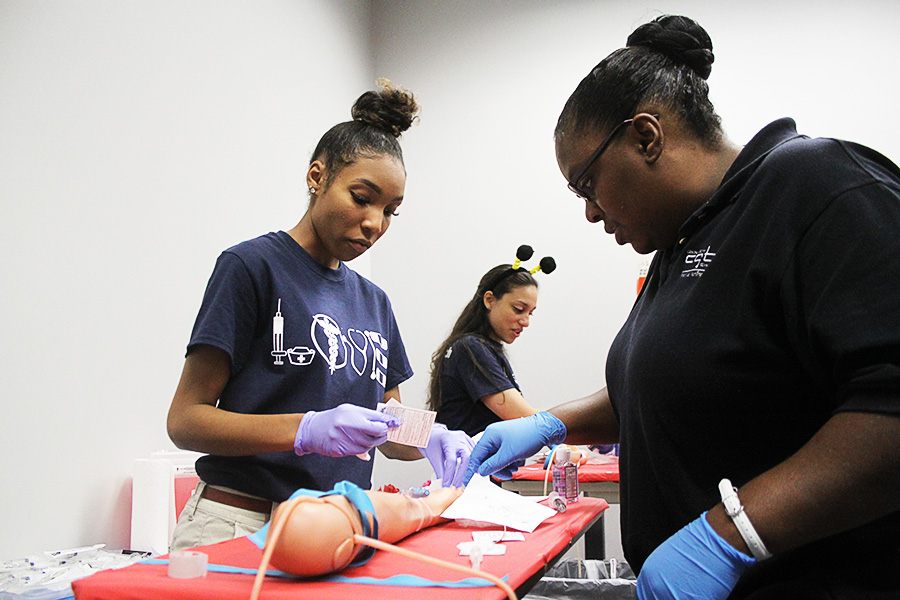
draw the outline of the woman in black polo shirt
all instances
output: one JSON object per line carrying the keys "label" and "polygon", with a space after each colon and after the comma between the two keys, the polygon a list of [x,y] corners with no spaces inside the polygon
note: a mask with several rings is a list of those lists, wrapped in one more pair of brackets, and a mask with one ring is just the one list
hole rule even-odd
{"label": "woman in black polo shirt", "polygon": [[638,570],[639,599],[900,598],[900,344],[900,168],[875,151],[849,142],[799,135],[791,118],[767,124],[744,148],[728,140],[707,93],[713,59],[712,42],[701,26],[686,17],[664,16],[635,29],[625,47],[610,54],[583,79],[565,105],[555,131],[557,162],[571,189],[584,201],[586,218],[642,254],[656,251],[642,292],[609,351],[606,364],[607,387],[590,396],[526,418],[490,425],[470,457],[469,473],[508,472],[508,466],[544,444],[621,442],[622,536],[626,559]]}

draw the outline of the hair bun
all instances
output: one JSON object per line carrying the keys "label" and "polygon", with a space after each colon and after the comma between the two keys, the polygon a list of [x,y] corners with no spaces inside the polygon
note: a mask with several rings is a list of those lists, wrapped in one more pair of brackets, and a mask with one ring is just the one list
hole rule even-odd
{"label": "hair bun", "polygon": [[711,39],[707,33],[698,23],[687,17],[665,15],[637,28],[627,39],[627,46],[644,47],[662,53],[678,63],[686,65],[705,80],[709,77],[714,59]]}
{"label": "hair bun", "polygon": [[375,83],[382,88],[378,91],[367,91],[359,97],[351,109],[351,115],[353,120],[362,122],[382,130],[397,138],[408,129],[417,117],[419,107],[413,94],[407,90],[396,88],[386,79],[380,79]]}

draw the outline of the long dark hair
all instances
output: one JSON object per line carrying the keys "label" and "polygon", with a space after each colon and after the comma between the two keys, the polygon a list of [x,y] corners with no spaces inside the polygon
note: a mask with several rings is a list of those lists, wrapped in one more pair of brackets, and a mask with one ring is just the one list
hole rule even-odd
{"label": "long dark hair", "polygon": [[408,129],[417,117],[419,107],[412,93],[406,90],[393,87],[389,81],[381,79],[376,83],[382,88],[378,91],[367,91],[358,98],[351,109],[352,120],[335,125],[323,135],[311,156],[310,164],[319,159],[325,166],[324,190],[341,170],[363,156],[391,156],[403,164],[403,157],[398,138]]}
{"label": "long dark hair", "polygon": [[[443,364],[448,350],[454,343],[464,336],[470,334],[476,335],[495,345],[503,353],[502,345],[494,340],[488,312],[483,299],[486,292],[490,290],[497,299],[517,288],[527,286],[538,287],[537,281],[527,269],[520,268],[513,271],[511,264],[502,264],[493,268],[482,276],[474,294],[457,319],[449,335],[432,355],[430,387],[427,405],[430,410],[438,411],[442,403],[440,382]],[[473,361],[482,373],[487,375],[486,371],[473,356]]]}
{"label": "long dark hair", "polygon": [[564,106],[555,130],[555,140],[559,140],[589,128],[607,131],[641,111],[653,113],[662,108],[669,108],[709,147],[718,146],[723,136],[721,121],[708,97],[709,90],[706,81],[710,74],[714,57],[711,38],[700,25],[687,17],[666,15],[640,26],[628,37],[625,48],[614,51],[602,61],[581,81]]}

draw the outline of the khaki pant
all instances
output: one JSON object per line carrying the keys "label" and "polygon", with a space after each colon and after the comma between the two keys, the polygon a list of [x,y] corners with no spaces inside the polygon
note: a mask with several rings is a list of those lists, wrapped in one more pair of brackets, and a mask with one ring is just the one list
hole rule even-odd
{"label": "khaki pant", "polygon": [[230,506],[209,500],[205,498],[200,499],[201,493],[207,484],[201,481],[179,516],[170,546],[170,550],[179,550],[221,542],[254,533],[263,527],[269,518],[268,514],[248,510]]}

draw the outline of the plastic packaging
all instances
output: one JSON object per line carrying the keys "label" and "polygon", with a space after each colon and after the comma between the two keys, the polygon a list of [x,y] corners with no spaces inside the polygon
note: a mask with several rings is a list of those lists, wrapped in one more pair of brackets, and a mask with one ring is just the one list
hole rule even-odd
{"label": "plastic packaging", "polygon": [[138,552],[106,551],[102,543],[93,546],[48,552],[19,559],[0,562],[0,600],[70,600],[74,597],[70,582],[104,569],[124,567],[149,557],[149,553]]}
{"label": "plastic packaging", "polygon": [[637,598],[636,589],[636,577],[627,562],[621,559],[593,560],[567,559],[548,571],[535,585],[522,600],[633,600]]}

